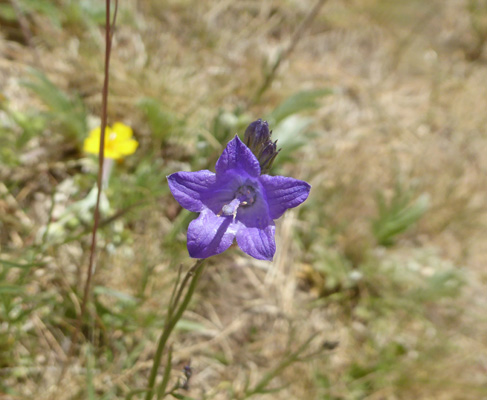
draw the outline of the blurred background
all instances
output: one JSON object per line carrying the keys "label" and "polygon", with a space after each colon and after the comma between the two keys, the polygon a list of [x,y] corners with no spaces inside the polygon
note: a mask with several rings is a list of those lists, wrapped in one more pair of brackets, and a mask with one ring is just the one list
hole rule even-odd
{"label": "blurred background", "polygon": [[179,266],[191,266],[186,247],[186,228],[195,215],[180,208],[169,192],[165,176],[177,171],[211,169],[226,143],[256,118],[267,119],[282,150],[271,172],[304,180],[313,184],[309,200],[277,221],[277,253],[273,264],[252,259],[235,247],[209,260],[193,302],[173,337],[172,383],[183,378],[183,367],[190,364],[194,372],[185,395],[190,399],[309,399],[332,400],[365,399],[487,399],[487,243],[486,239],[487,127],[487,0],[238,0],[120,0],[111,60],[108,123],[121,122],[131,127],[139,146],[135,153],[115,163],[108,186],[100,230],[92,299],[83,326],[79,352],[58,382],[80,308],[83,281],[88,263],[93,201],[88,196],[96,181],[97,159],[83,151],[83,141],[100,122],[104,51],[104,2],[97,0],[3,0],[0,9],[0,399],[125,399],[146,384],[156,343]]}

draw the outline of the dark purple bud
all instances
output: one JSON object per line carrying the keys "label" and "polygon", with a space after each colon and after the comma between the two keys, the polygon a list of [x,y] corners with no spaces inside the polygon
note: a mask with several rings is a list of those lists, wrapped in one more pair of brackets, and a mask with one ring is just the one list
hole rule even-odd
{"label": "dark purple bud", "polygon": [[250,124],[247,128],[244,134],[244,141],[247,146],[256,154],[260,153],[262,147],[270,141],[270,136],[271,136],[267,122],[259,119]]}
{"label": "dark purple bud", "polygon": [[264,158],[268,158],[268,157],[273,155],[277,150],[277,140],[274,142],[268,142],[262,150],[259,156]]}
{"label": "dark purple bud", "polygon": [[244,134],[244,141],[247,146],[257,158],[261,167],[262,173],[266,173],[270,170],[271,166],[279,151],[277,151],[276,146],[277,141],[273,143],[271,140],[271,136],[272,132],[269,129],[267,121],[262,121],[262,119],[258,119],[250,124],[247,128]]}
{"label": "dark purple bud", "polygon": [[261,173],[266,173],[271,169],[272,164],[280,151],[281,149],[277,150],[277,140],[274,142],[268,142],[262,150],[258,157],[257,157],[259,161],[261,169]]}
{"label": "dark purple bud", "polygon": [[192,368],[190,365],[186,365],[185,367],[184,365],[183,371],[185,376],[185,380],[183,384],[179,387],[184,390],[189,390],[189,384],[192,374],[193,373]]}

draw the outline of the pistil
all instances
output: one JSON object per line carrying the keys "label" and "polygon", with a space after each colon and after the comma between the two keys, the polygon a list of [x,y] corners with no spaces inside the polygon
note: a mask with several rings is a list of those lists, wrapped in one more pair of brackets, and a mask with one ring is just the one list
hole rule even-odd
{"label": "pistil", "polygon": [[235,194],[235,198],[229,203],[224,205],[221,211],[216,215],[219,216],[223,215],[225,216],[229,216],[233,215],[233,222],[235,220],[239,206],[249,206],[255,202],[255,190],[252,186],[244,185],[237,190]]}

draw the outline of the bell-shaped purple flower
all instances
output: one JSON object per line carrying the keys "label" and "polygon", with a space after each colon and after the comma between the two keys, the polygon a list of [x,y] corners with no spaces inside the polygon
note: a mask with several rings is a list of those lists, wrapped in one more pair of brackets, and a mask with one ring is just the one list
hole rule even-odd
{"label": "bell-shaped purple flower", "polygon": [[205,258],[221,253],[230,247],[234,240],[245,253],[257,259],[272,260],[276,250],[274,220],[280,217],[287,209],[295,207],[305,201],[311,188],[308,183],[288,177],[261,175],[261,168],[256,157],[248,147],[236,136],[226,147],[216,164],[216,174],[206,170],[195,172],[178,172],[168,176],[170,190],[181,206],[193,212],[200,212],[199,216],[189,224],[187,248],[192,258]]}

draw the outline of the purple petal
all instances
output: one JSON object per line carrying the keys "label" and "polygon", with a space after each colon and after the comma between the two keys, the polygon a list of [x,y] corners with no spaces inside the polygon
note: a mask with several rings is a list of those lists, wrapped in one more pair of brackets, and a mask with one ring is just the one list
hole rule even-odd
{"label": "purple petal", "polygon": [[276,246],[274,237],[275,235],[275,225],[271,220],[268,226],[263,227],[251,226],[251,227],[240,224],[236,237],[238,246],[247,254],[257,259],[272,261],[274,255],[276,250]]}
{"label": "purple petal", "polygon": [[230,247],[235,237],[237,226],[233,221],[233,217],[219,217],[209,210],[204,210],[200,216],[189,224],[187,236],[187,244],[189,255],[193,258],[206,258],[223,252]]}
{"label": "purple petal", "polygon": [[232,169],[241,170],[246,172],[249,176],[254,177],[259,176],[261,171],[258,160],[247,146],[240,140],[238,136],[234,136],[236,137],[229,142],[216,164],[216,171],[218,175]]}
{"label": "purple petal", "polygon": [[247,207],[243,206],[238,208],[237,215],[238,229],[236,237],[239,247],[247,254],[255,258],[263,260],[272,260],[276,249],[274,237],[275,233],[275,225],[269,215],[269,211],[264,197],[259,193],[252,205]]}
{"label": "purple petal", "polygon": [[246,173],[244,177],[235,170],[232,170],[218,175],[217,174],[215,183],[210,186],[207,191],[201,194],[201,200],[205,206],[212,210],[215,214],[219,212],[225,204],[230,203],[235,197],[235,193],[247,178]]}
{"label": "purple petal", "polygon": [[262,192],[261,185],[256,184],[257,194],[255,197],[254,203],[248,206],[239,206],[237,213],[237,220],[247,227],[255,227],[263,229],[271,223],[272,223],[269,213],[269,209],[265,197]]}
{"label": "purple petal", "polygon": [[203,171],[191,172],[177,172],[167,177],[170,190],[175,198],[183,208],[190,210],[188,211],[198,212],[202,211],[205,207],[202,201],[202,197],[216,181],[216,175],[208,170],[201,170]]}
{"label": "purple petal", "polygon": [[311,187],[309,184],[303,181],[288,177],[277,176],[261,175],[260,181],[264,189],[267,199],[267,203],[269,208],[270,218],[275,219],[279,218],[287,209],[295,207],[299,205],[306,200],[309,194]]}

